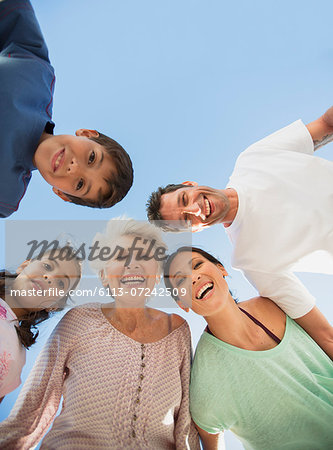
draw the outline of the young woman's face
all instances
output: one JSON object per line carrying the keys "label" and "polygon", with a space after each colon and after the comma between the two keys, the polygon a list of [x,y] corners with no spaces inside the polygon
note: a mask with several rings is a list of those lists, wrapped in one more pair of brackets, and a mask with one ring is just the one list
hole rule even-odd
{"label": "young woman's face", "polygon": [[62,261],[56,258],[50,259],[49,255],[45,255],[39,260],[25,261],[17,270],[18,275],[13,284],[11,296],[15,304],[14,306],[33,310],[53,307],[57,308],[57,302],[68,294],[68,293],[78,281],[81,275],[78,262],[74,260],[68,261]]}
{"label": "young woman's face", "polygon": [[170,266],[170,281],[174,289],[177,288],[179,292],[185,287],[187,294],[178,296],[179,300],[179,306],[188,307],[198,314],[204,316],[208,316],[217,312],[223,305],[226,301],[229,295],[229,289],[224,277],[227,273],[222,265],[216,265],[208,260],[199,253],[195,252],[185,251],[176,256],[173,260]]}
{"label": "young woman's face", "polygon": [[[119,251],[107,264],[101,274],[102,281],[104,286],[109,288],[109,294],[116,300],[123,301],[128,300],[132,303],[134,298],[143,300],[149,297],[159,277],[159,268],[158,261],[153,257],[154,251],[148,252],[151,242],[149,239],[145,240],[141,239],[135,246],[140,248],[141,255],[136,250],[131,251],[132,246],[134,248],[136,236],[123,236],[117,239],[116,245],[124,250],[120,255]],[[152,256],[148,259],[142,259],[143,255]]]}

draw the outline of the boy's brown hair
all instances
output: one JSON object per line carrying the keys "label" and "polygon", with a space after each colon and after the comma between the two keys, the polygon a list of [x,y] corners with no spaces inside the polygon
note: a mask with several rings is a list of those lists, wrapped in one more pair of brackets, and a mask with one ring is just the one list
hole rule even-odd
{"label": "boy's brown hair", "polygon": [[66,195],[72,203],[95,208],[107,208],[111,207],[122,200],[127,194],[133,183],[133,169],[131,160],[128,154],[120,144],[111,138],[101,133],[100,132],[98,137],[91,137],[89,139],[103,146],[108,154],[112,157],[116,167],[117,172],[116,176],[112,176],[108,181],[109,189],[108,195],[99,197],[96,201],[88,200],[67,194]]}

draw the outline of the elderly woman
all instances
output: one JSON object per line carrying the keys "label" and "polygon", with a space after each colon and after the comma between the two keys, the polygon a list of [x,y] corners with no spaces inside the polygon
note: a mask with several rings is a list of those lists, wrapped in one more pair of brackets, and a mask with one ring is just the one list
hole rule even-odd
{"label": "elderly woman", "polygon": [[199,342],[191,374],[190,407],[192,417],[198,428],[205,450],[220,449],[223,430],[230,429],[239,437],[246,449],[267,450],[320,450],[333,448],[333,362],[307,334],[269,299],[258,297],[237,304],[231,296],[225,277],[228,273],[218,260],[203,250],[184,246],[169,257],[165,269],[165,281],[173,293],[175,289],[184,293],[176,298],[179,305],[187,311],[189,307],[195,312],[204,317],[208,325]]}
{"label": "elderly woman", "polygon": [[41,439],[54,419],[62,396],[65,402],[60,414],[54,421],[51,429],[44,439],[41,448],[72,449],[199,449],[199,440],[189,413],[190,334],[188,324],[178,315],[170,315],[146,306],[147,299],[160,277],[165,247],[158,230],[148,223],[117,219],[109,221],[105,234],[96,234],[94,241],[95,248],[101,248],[99,258],[94,261],[93,265],[109,295],[113,295],[114,301],[108,304],[88,304],[73,309],[61,320],[40,356],[16,403],[10,417],[0,425],[0,438],[1,448],[29,449]]}

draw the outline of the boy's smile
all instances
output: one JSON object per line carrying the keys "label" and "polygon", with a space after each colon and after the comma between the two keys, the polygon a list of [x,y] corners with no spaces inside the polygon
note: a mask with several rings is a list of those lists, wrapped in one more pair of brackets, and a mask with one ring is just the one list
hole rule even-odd
{"label": "boy's smile", "polygon": [[64,163],[65,159],[64,157],[65,149],[62,149],[53,156],[51,167],[52,165],[53,172],[56,172],[59,167]]}
{"label": "boy's smile", "polygon": [[97,132],[93,130],[77,130],[76,136],[68,135],[58,135],[56,136],[43,134],[39,145],[35,153],[33,162],[45,180],[52,186],[55,193],[65,200],[68,200],[67,194],[89,200],[95,200],[107,196],[110,190],[108,181],[110,178],[110,173],[116,177],[117,171],[111,156],[105,150],[103,146],[88,138],[98,136]]}

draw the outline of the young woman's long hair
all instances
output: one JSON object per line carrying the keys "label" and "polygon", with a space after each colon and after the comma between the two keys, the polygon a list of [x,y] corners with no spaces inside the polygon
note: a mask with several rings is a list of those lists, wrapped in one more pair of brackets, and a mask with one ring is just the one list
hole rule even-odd
{"label": "young woman's long hair", "polygon": [[[56,309],[48,310],[50,309],[42,309],[28,313],[18,319],[18,326],[15,326],[19,340],[23,346],[27,349],[36,342],[37,337],[39,333],[37,329],[37,325],[46,320],[55,312],[62,311],[65,307],[68,296],[67,294],[65,297],[58,301]],[[12,285],[18,275],[18,274],[2,270],[0,273],[0,297],[5,301],[9,294]],[[78,280],[74,284],[72,289],[75,289],[80,279],[78,276]]]}

